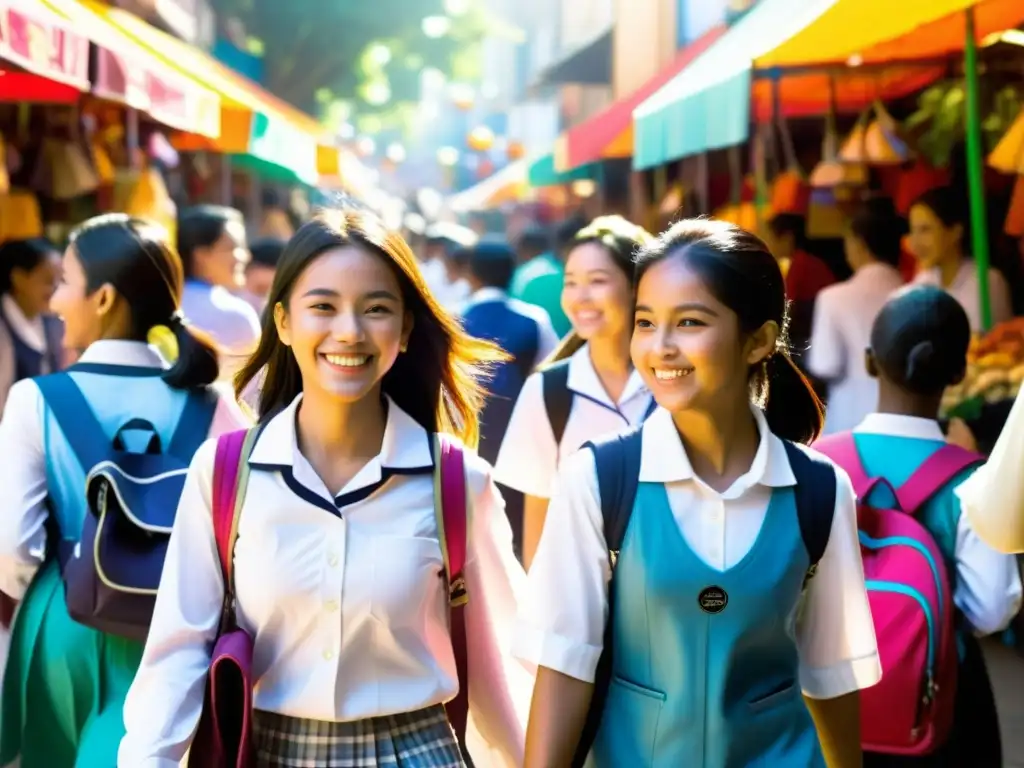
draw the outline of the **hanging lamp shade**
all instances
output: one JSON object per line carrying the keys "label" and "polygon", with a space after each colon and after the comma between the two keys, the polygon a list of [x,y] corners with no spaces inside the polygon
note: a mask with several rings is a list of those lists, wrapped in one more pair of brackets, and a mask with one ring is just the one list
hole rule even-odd
{"label": "hanging lamp shade", "polygon": [[898,124],[881,103],[877,101],[861,115],[839,152],[839,159],[848,163],[860,163],[870,165],[899,165],[911,158],[910,148],[900,135]]}

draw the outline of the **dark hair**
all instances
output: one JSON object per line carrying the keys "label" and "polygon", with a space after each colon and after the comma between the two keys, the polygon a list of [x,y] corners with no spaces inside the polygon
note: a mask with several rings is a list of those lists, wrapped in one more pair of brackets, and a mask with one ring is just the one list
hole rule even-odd
{"label": "dark hair", "polygon": [[278,238],[267,237],[258,239],[250,245],[250,250],[252,257],[251,263],[255,265],[265,266],[271,268],[276,268],[282,253],[287,244],[286,240]]}
{"label": "dark hair", "polygon": [[792,235],[795,249],[805,250],[807,245],[806,228],[806,219],[803,215],[791,213],[780,213],[773,216],[767,223],[769,229],[776,238],[788,235]]}
{"label": "dark hair", "polygon": [[363,210],[334,210],[321,212],[297,231],[282,254],[268,298],[259,345],[234,380],[238,395],[265,369],[258,414],[263,421],[289,404],[302,390],[301,374],[292,350],[279,340],[273,309],[279,303],[287,307],[296,282],[309,265],[327,251],[352,246],[377,255],[392,267],[399,281],[406,309],[413,314],[413,326],[406,350],[383,377],[383,391],[425,429],[455,433],[470,445],[474,445],[479,435],[479,416],[486,394],[479,381],[492,364],[508,359],[496,345],[467,335],[453,317],[439,305],[423,279],[415,256],[398,233],[388,229],[373,213]]}
{"label": "dark hair", "polygon": [[12,289],[12,274],[15,269],[19,269],[27,273],[37,268],[47,257],[55,254],[59,256],[59,250],[51,242],[44,238],[31,238],[19,240],[10,240],[0,245],[0,294],[9,293]]}
{"label": "dark hair", "polygon": [[532,226],[523,231],[517,241],[516,246],[517,250],[525,252],[532,255],[538,255],[546,252],[550,250],[552,246],[551,237],[545,229],[536,226]]}
{"label": "dark hair", "polygon": [[511,282],[516,266],[516,256],[514,252],[502,238],[485,237],[476,246],[468,250],[469,257],[468,267],[472,275],[484,286],[507,290]]}
{"label": "dark hair", "polygon": [[86,275],[86,290],[89,295],[108,283],[127,304],[131,321],[129,332],[131,340],[146,341],[148,332],[155,326],[165,325],[175,334],[179,355],[163,378],[168,385],[177,389],[197,389],[213,383],[219,375],[217,351],[208,340],[197,335],[185,325],[179,313],[184,281],[181,260],[169,242],[167,232],[158,225],[122,214],[110,214],[91,218],[71,233],[69,240]]}
{"label": "dark hair", "polygon": [[965,372],[971,333],[970,322],[961,304],[947,292],[933,286],[907,286],[892,296],[876,317],[871,331],[871,351],[880,374],[900,388],[910,393],[923,396],[938,396],[949,386],[960,380]]}
{"label": "dark hair", "polygon": [[892,266],[898,266],[902,250],[901,241],[906,229],[904,220],[898,216],[890,201],[888,206],[881,200],[865,205],[847,222],[850,233],[860,240],[875,259]]}
{"label": "dark hair", "polygon": [[753,333],[770,321],[776,323],[780,330],[776,351],[760,364],[751,367],[749,378],[752,400],[764,409],[769,427],[776,436],[796,442],[811,443],[822,429],[823,407],[812,386],[791,358],[788,339],[788,311],[784,281],[778,262],[761,239],[749,232],[724,221],[705,219],[688,219],[676,223],[652,244],[642,249],[636,257],[638,283],[652,266],[670,257],[683,259],[689,268],[696,272],[714,297],[737,315],[740,333]]}
{"label": "dark hair", "polygon": [[579,231],[586,226],[586,221],[576,216],[574,216],[557,225],[554,232],[554,243],[556,250],[560,253],[573,245]]}
{"label": "dark hair", "polygon": [[957,225],[966,226],[967,222],[966,200],[951,187],[945,186],[930,189],[922,194],[913,201],[911,207],[918,205],[926,207],[948,228]]}
{"label": "dark hair", "polygon": [[[614,264],[624,273],[632,289],[636,284],[636,274],[634,264],[634,254],[653,237],[642,228],[617,215],[599,217],[585,227],[578,230],[567,250],[566,256],[579,246],[590,244],[598,244],[604,247],[609,254]],[[565,336],[546,361],[541,362],[541,368],[570,357],[587,343],[573,330]]]}
{"label": "dark hair", "polygon": [[244,226],[244,218],[238,210],[226,206],[200,205],[184,209],[179,215],[177,225],[177,240],[178,250],[186,277],[191,277],[195,271],[194,257],[196,249],[213,246],[223,235],[229,223],[236,223]]}

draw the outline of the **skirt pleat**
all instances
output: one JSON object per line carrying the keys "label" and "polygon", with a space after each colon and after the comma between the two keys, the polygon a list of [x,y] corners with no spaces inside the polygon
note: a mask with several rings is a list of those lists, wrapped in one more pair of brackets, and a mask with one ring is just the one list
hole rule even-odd
{"label": "skirt pleat", "polygon": [[381,765],[390,768],[464,768],[465,764],[443,706],[437,705],[419,711],[371,718],[358,721],[337,723],[297,718],[261,711],[254,712],[254,734],[258,768],[376,768]]}

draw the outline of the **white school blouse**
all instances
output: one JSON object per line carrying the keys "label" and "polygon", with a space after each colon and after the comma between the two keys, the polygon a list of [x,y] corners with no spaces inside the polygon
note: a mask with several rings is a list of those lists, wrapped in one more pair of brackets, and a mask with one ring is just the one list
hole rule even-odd
{"label": "white school blouse", "polygon": [[[914,278],[913,283],[943,288],[960,302],[968,316],[972,330],[979,333],[982,329],[981,322],[981,312],[977,266],[973,259],[963,259],[953,282],[948,286],[942,286],[940,269],[934,268],[920,271]],[[1010,289],[1005,277],[999,270],[990,267],[988,273],[992,322],[996,324],[1011,319],[1013,315]]]}
{"label": "white school blouse", "polygon": [[[9,393],[0,424],[0,479],[3,503],[0,513],[0,590],[18,601],[22,598],[36,571],[42,563],[46,548],[45,523],[49,515],[46,503],[48,493],[42,417],[44,402],[38,387],[30,378],[14,383]],[[143,342],[103,340],[92,344],[81,355],[78,362],[161,368],[166,365],[158,353]],[[209,432],[210,436],[247,426],[245,416],[233,401],[226,397],[219,400]]]}
{"label": "white school blouse", "polygon": [[[976,635],[985,636],[1005,629],[1021,607],[1022,587],[1016,557],[999,553],[981,540],[975,532],[968,514],[961,514],[958,523],[955,547],[956,574],[953,598],[955,604],[963,613]],[[945,438],[937,422],[931,419],[884,413],[872,413],[855,428],[854,432],[944,442]]]}
{"label": "white school blouse", "polygon": [[600,380],[591,360],[588,346],[584,345],[569,358],[568,387],[573,394],[571,409],[561,442],[557,446],[544,403],[542,374],[536,373],[527,378],[515,405],[495,466],[495,477],[500,483],[528,495],[550,499],[557,470],[561,462],[589,440],[639,424],[651,408],[652,397],[637,371],[633,370],[617,403],[612,401]]}
{"label": "white school blouse", "polygon": [[[544,533],[529,572],[514,651],[520,658],[591,683],[602,650],[610,572],[593,453],[581,450],[564,462],[548,512]],[[761,410],[753,408],[761,439],[750,469],[721,494],[696,477],[669,412],[659,407],[643,425],[640,482],[665,483],[674,518],[687,544],[712,568],[723,571],[737,564],[754,545],[766,516],[773,488],[796,485],[783,442],[769,431]],[[813,698],[832,698],[876,684],[882,675],[867,596],[857,532],[854,494],[846,473],[836,467],[837,493],[833,525],[827,547],[802,601],[791,620],[800,659],[799,681],[805,694]]]}
{"label": "white school blouse", "polygon": [[807,364],[810,372],[830,383],[824,433],[829,434],[851,429],[876,408],[878,396],[878,381],[867,373],[864,351],[870,346],[870,334],[876,316],[894,291],[904,285],[902,275],[895,267],[879,262],[865,265],[846,280],[822,289],[816,298]]}
{"label": "white school blouse", "polygon": [[[235,549],[236,613],[239,624],[254,636],[255,708],[294,717],[328,721],[350,721],[416,710],[449,701],[457,693],[457,676],[448,627],[448,600],[435,516],[431,441],[428,432],[390,400],[382,448],[341,490],[329,491],[298,449],[295,423],[301,396],[264,426],[250,457],[251,471]],[[195,456],[182,496],[143,659],[125,705],[126,734],[119,751],[120,768],[176,768],[190,742],[200,714],[205,681],[222,602],[223,584],[212,526],[211,489],[215,442],[207,442]],[[532,689],[532,673],[507,652],[516,610],[516,590],[525,576],[513,554],[511,530],[487,463],[467,450],[466,469],[471,518],[465,575],[469,600],[466,610],[471,717],[484,741],[509,765],[521,763],[527,710]]]}

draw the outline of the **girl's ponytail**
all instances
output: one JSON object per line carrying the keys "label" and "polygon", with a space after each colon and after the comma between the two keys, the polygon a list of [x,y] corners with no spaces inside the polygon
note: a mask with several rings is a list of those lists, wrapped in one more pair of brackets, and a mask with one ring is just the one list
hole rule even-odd
{"label": "girl's ponytail", "polygon": [[171,366],[163,376],[164,381],[172,388],[186,390],[198,389],[211,385],[218,379],[219,373],[218,353],[215,346],[209,338],[188,326],[177,312],[164,324],[154,326],[147,334],[147,341],[159,350],[165,359],[172,361]]}
{"label": "girl's ponytail", "polygon": [[779,437],[797,443],[810,444],[818,437],[822,429],[824,416],[824,407],[810,382],[792,359],[788,351],[780,351],[770,357],[765,363],[759,395],[763,400],[762,404],[770,430]]}

